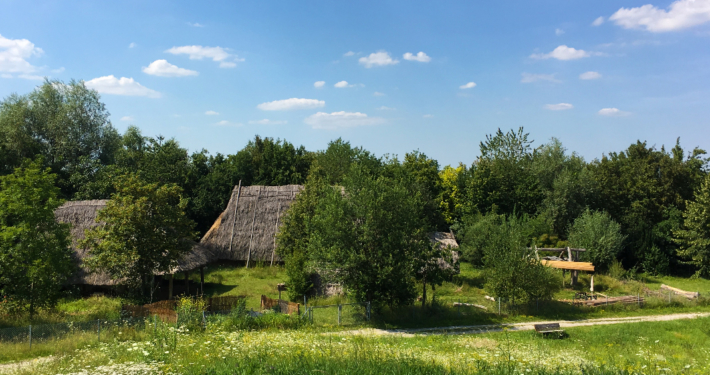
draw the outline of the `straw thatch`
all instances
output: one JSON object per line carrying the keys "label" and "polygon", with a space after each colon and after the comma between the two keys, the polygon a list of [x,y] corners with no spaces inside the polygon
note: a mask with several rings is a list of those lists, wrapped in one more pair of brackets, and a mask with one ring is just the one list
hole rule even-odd
{"label": "straw thatch", "polygon": [[[99,272],[91,272],[82,264],[82,260],[89,256],[88,249],[79,246],[78,242],[85,238],[85,230],[93,228],[101,224],[96,222],[97,213],[106,206],[107,200],[89,200],[85,201],[75,201],[67,202],[55,210],[55,217],[58,222],[71,224],[71,230],[73,257],[79,269],[76,275],[69,281],[73,284],[82,284],[100,286],[108,286],[117,285],[118,281],[112,279],[107,273]],[[210,250],[194,242],[192,250],[181,259],[173,272],[188,271],[205,265],[211,261],[213,257]]]}
{"label": "straw thatch", "polygon": [[447,249],[451,251],[452,259],[452,264],[441,258],[437,258],[437,265],[444,270],[451,270],[457,273],[459,272],[456,263],[458,263],[459,257],[459,253],[455,249],[460,248],[453,234],[449,232],[433,232],[429,234],[429,238],[432,244],[436,246],[440,249]]}
{"label": "straw thatch", "polygon": [[275,251],[275,236],[282,221],[281,219],[296,197],[304,188],[300,185],[286,185],[284,186],[244,186],[234,188],[229,202],[225,210],[202,239],[199,243],[213,254],[213,260],[256,261],[281,261]]}

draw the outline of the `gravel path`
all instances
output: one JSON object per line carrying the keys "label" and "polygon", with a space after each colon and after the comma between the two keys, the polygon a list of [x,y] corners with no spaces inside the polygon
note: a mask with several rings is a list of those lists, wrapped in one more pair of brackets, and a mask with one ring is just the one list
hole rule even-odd
{"label": "gravel path", "polygon": [[412,329],[385,330],[379,329],[364,329],[340,332],[335,332],[332,334],[345,334],[356,335],[360,334],[369,335],[394,335],[406,337],[410,337],[414,335],[468,334],[472,334],[503,331],[505,329],[512,331],[517,331],[534,330],[534,324],[559,323],[562,328],[599,325],[620,324],[636,323],[641,322],[653,322],[710,317],[710,313],[679,313],[677,314],[643,316],[616,318],[606,318],[579,320],[544,321],[506,324],[486,325],[455,326]]}

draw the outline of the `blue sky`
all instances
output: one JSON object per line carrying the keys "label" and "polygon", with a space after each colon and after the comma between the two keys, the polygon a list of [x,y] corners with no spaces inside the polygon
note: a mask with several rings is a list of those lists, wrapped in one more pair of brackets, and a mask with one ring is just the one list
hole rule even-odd
{"label": "blue sky", "polygon": [[611,151],[620,151],[639,138],[657,146],[674,144],[677,136],[688,150],[696,146],[710,150],[710,0],[651,1],[419,2],[406,1],[304,2],[51,1],[0,1],[0,96],[29,92],[45,78],[83,80],[101,93],[115,127],[122,131],[131,124],[139,126],[146,135],[173,137],[190,150],[206,149],[212,152],[235,153],[257,134],[285,139],[313,150],[324,149],[328,141],[339,137],[379,154],[403,154],[416,148],[443,164],[471,163],[478,154],[478,142],[500,127],[505,130],[524,126],[538,145],[554,136],[589,160]]}

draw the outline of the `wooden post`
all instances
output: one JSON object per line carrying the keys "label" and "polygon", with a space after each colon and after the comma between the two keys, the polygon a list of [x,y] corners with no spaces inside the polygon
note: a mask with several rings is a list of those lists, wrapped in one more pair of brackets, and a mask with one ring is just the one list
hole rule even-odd
{"label": "wooden post", "polygon": [[536,256],[537,261],[541,260],[539,258],[537,247],[538,246],[534,245],[535,256]]}
{"label": "wooden post", "polygon": [[169,298],[167,299],[172,300],[173,298],[173,286],[174,274],[171,273],[169,279]]}
{"label": "wooden post", "polygon": [[231,255],[233,239],[234,235],[234,231],[236,223],[237,215],[237,211],[240,197],[241,189],[241,180],[239,180],[238,189],[237,199],[235,203],[234,215],[232,228],[231,231],[230,241],[229,248],[229,254]]}
{"label": "wooden post", "polygon": [[276,244],[276,236],[278,228],[279,219],[281,203],[279,200],[279,205],[278,205],[276,222],[275,226],[274,239],[274,246],[272,250],[271,261],[270,266],[273,266]]}
{"label": "wooden post", "polygon": [[253,240],[253,236],[257,206],[258,201],[260,196],[261,188],[259,187],[257,198],[253,205],[253,217],[251,229],[249,246],[248,255],[246,266],[246,268],[249,268],[251,253]]}
{"label": "wooden post", "polygon": [[594,274],[591,275],[590,287],[590,291],[593,292],[594,292]]}
{"label": "wooden post", "polygon": [[203,297],[204,293],[204,289],[203,291],[204,283],[204,266],[203,266],[201,267],[200,268],[200,293]]}
{"label": "wooden post", "polygon": [[189,271],[185,271],[184,273],[185,279],[185,294],[186,296],[189,295]]}

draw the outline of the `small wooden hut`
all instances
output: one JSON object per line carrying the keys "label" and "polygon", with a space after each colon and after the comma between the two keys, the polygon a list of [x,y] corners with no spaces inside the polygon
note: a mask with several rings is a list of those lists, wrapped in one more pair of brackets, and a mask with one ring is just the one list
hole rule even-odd
{"label": "small wooden hut", "polygon": [[247,263],[258,261],[272,263],[280,260],[275,251],[276,244],[275,237],[282,222],[281,218],[304,187],[300,185],[287,185],[283,186],[238,186],[234,188],[227,207],[199,243],[213,254],[213,260],[224,260],[243,261]]}

